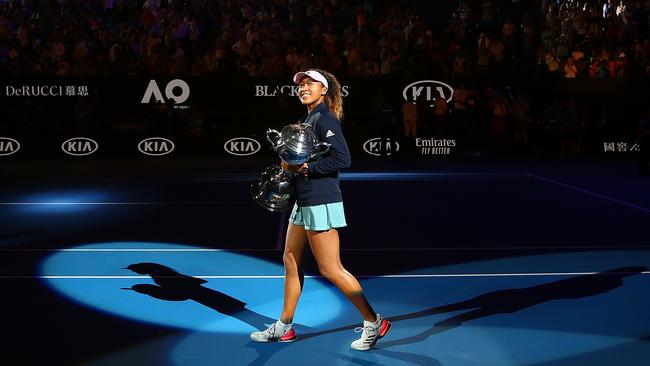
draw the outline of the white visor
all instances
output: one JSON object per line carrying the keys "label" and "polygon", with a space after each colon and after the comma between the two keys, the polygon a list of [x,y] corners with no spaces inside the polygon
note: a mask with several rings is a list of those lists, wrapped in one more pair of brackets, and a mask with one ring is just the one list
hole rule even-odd
{"label": "white visor", "polygon": [[320,73],[316,71],[312,70],[307,70],[309,71],[300,72],[296,73],[293,78],[294,83],[299,84],[304,77],[309,77],[313,79],[314,80],[321,82],[324,86],[328,88],[328,83],[326,78]]}

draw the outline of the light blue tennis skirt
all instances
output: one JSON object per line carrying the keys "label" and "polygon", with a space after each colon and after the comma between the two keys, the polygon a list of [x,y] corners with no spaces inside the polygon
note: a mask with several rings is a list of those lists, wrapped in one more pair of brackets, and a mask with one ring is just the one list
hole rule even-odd
{"label": "light blue tennis skirt", "polygon": [[334,203],[331,203],[313,206],[309,206],[299,207],[296,202],[291,213],[289,221],[294,224],[304,226],[306,230],[321,231],[328,230],[332,228],[344,227],[347,226],[342,202],[338,202]]}

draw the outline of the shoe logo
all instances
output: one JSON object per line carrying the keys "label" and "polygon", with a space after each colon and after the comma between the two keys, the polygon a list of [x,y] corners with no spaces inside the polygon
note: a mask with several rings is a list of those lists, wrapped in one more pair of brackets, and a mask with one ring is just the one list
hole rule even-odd
{"label": "shoe logo", "polygon": [[328,130],[326,134],[326,137],[330,137],[336,135],[330,130]]}

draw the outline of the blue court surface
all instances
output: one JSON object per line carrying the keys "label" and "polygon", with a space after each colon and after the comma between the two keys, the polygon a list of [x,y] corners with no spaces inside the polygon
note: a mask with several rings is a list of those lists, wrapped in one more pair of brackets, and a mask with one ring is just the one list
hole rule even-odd
{"label": "blue court surface", "polygon": [[269,213],[256,206],[248,196],[248,187],[267,162],[220,169],[206,168],[187,171],[154,169],[146,176],[140,167],[119,166],[26,169],[0,184],[0,238],[3,324],[2,341],[5,357],[20,360],[17,364],[152,365],[650,365],[650,178],[635,176],[632,161],[575,160],[571,161],[516,161],[464,164],[449,161],[424,164],[376,161],[361,162],[341,177],[348,227],[340,231],[343,265],[358,277],[374,309],[393,322],[392,331],[369,352],[352,351],[348,345],[360,335],[353,330],[362,324],[358,312],[336,288],[319,276],[313,257],[307,256],[305,287],[294,319],[299,341],[287,344],[255,344],[248,334],[274,321],[281,311],[283,282],[282,245],[288,215]]}

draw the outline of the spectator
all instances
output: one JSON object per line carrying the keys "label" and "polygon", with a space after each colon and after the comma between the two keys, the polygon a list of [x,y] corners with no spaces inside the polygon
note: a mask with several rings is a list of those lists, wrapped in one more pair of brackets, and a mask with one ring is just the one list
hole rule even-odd
{"label": "spectator", "polygon": [[577,68],[574,62],[573,58],[569,58],[564,66],[564,77],[568,79],[575,79],[577,74]]}
{"label": "spectator", "polygon": [[626,57],[625,53],[621,51],[618,56],[615,67],[616,69],[616,77],[619,78],[626,78],[628,73],[629,67],[629,62]]}
{"label": "spectator", "polygon": [[590,79],[595,79],[599,77],[599,71],[600,67],[599,66],[600,62],[598,58],[592,58],[592,60],[589,67],[588,75]]}
{"label": "spectator", "polygon": [[469,92],[463,83],[459,86],[456,90],[455,88],[452,98],[453,104],[453,112],[454,128],[456,131],[460,131],[467,126],[467,104],[469,97]]}
{"label": "spectator", "polygon": [[507,19],[502,28],[502,35],[504,43],[510,47],[512,47],[514,43],[515,39],[516,28],[515,25],[510,18],[507,18]]}
{"label": "spectator", "polygon": [[434,109],[434,131],[439,135],[445,135],[448,131],[447,120],[448,106],[447,101],[441,92],[435,100]]}
{"label": "spectator", "polygon": [[502,69],[505,57],[505,47],[503,42],[498,38],[490,47],[490,55],[494,61],[496,67],[499,71]]}
{"label": "spectator", "polygon": [[468,78],[470,74],[470,66],[469,61],[464,52],[460,52],[460,54],[455,58],[454,63],[452,69],[452,77],[457,78]]}
{"label": "spectator", "polygon": [[571,54],[570,58],[574,61],[578,73],[581,74],[584,69],[584,64],[585,66],[584,59],[585,55],[582,51],[581,47],[578,43],[575,48]]}
{"label": "spectator", "polygon": [[560,61],[557,55],[556,47],[552,47],[550,51],[545,57],[545,63],[547,66],[547,70],[552,73],[557,73],[560,67]]}
{"label": "spectator", "polygon": [[418,113],[418,109],[417,105],[415,101],[405,101],[402,106],[402,112],[404,128],[404,136],[409,137],[413,137],[417,136]]}
{"label": "spectator", "polygon": [[498,94],[494,99],[493,106],[493,115],[492,134],[494,138],[501,140],[504,138],[507,132],[507,117],[508,108],[507,103],[504,97]]}
{"label": "spectator", "polygon": [[484,69],[489,66],[490,56],[490,48],[491,42],[489,38],[481,31],[478,41],[477,46],[477,50],[478,66]]}

